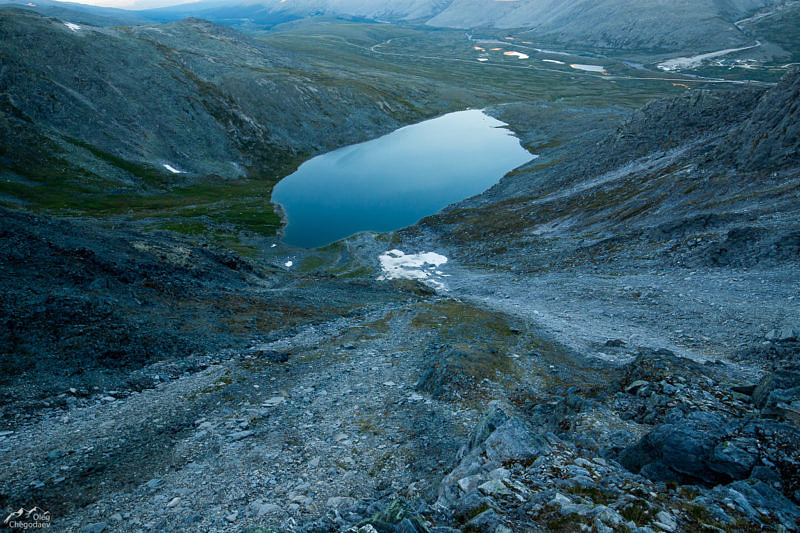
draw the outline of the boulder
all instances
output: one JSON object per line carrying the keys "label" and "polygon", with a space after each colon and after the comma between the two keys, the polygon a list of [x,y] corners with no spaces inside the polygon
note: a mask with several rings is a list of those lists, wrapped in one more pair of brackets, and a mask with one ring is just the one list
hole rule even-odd
{"label": "boulder", "polygon": [[797,341],[799,335],[797,330],[791,327],[785,326],[780,328],[771,330],[766,334],[765,339],[769,341],[785,342],[790,341]]}
{"label": "boulder", "polygon": [[770,530],[776,525],[768,514],[774,515],[787,531],[795,531],[800,517],[800,508],[778,491],[762,481],[751,479],[744,481],[737,481],[730,484],[717,486],[706,494],[693,500],[693,504],[701,505],[710,509],[721,507],[735,508],[749,520],[758,523],[763,523],[767,520],[766,524]]}
{"label": "boulder", "polygon": [[753,393],[753,403],[761,409],[762,416],[782,419],[800,428],[800,370],[792,369],[782,369],[773,373],[767,374],[760,381]]}
{"label": "boulder", "polygon": [[492,509],[483,512],[465,524],[463,530],[466,533],[494,533],[496,529],[500,524],[500,516]]}
{"label": "boulder", "polygon": [[759,408],[763,408],[767,402],[770,393],[776,390],[786,390],[793,389],[800,386],[800,370],[796,369],[782,369],[773,373],[765,374],[755,388],[752,394],[754,404]]}
{"label": "boulder", "polygon": [[460,498],[453,506],[453,516],[460,524],[468,521],[485,511],[492,508],[492,502],[486,497],[475,491],[473,491]]}
{"label": "boulder", "polygon": [[713,470],[732,479],[745,479],[749,477],[758,460],[759,456],[758,440],[749,438],[735,438],[737,439],[723,441],[716,445],[711,455],[708,460],[708,466]]}
{"label": "boulder", "polygon": [[492,404],[490,409],[481,419],[471,433],[467,443],[459,453],[459,459],[467,454],[484,442],[488,437],[502,425],[509,420],[509,416],[504,409],[497,404]]}
{"label": "boulder", "polygon": [[394,501],[384,509],[375,514],[372,518],[366,520],[358,525],[361,527],[370,525],[380,532],[386,531],[408,533],[429,533],[429,529],[426,527],[424,518],[418,513],[412,504],[402,498]]}
{"label": "boulder", "polygon": [[732,432],[731,425],[718,415],[704,412],[694,412],[684,419],[673,423],[663,424],[641,438],[638,442],[627,448],[620,454],[619,460],[628,469],[659,481],[695,482],[705,484],[730,481],[730,474],[736,470],[728,463],[738,450],[723,447],[719,452],[717,465],[725,472],[719,472],[711,468],[711,459],[715,452],[718,444]]}
{"label": "boulder", "polygon": [[520,419],[512,418],[504,423],[487,437],[483,445],[487,457],[491,460],[501,464],[516,462],[522,463],[531,462],[540,456],[552,452],[551,448],[543,437],[531,433]]}

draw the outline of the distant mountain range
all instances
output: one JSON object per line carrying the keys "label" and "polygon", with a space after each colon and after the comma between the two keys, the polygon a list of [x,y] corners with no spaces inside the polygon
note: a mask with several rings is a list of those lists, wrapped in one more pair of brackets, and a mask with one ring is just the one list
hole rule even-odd
{"label": "distant mountain range", "polygon": [[398,0],[391,1],[361,0],[263,0],[259,2],[201,2],[142,12],[147,16],[159,19],[178,16],[198,16],[222,23],[238,23],[270,26],[285,21],[317,15],[348,17],[395,22],[414,22],[434,27],[468,29],[504,29],[527,30],[532,38],[574,46],[586,46],[615,49],[638,49],[670,52],[680,50],[705,51],[753,43],[734,23],[752,13],[784,2],[777,0],[682,0],[671,2],[656,0]]}
{"label": "distant mountain range", "polygon": [[[264,29],[297,19],[315,16],[327,16],[391,22],[407,22],[441,28],[480,29],[512,29],[525,31],[534,39],[574,46],[658,52],[692,51],[701,52],[753,43],[735,22],[757,12],[792,3],[785,0],[680,0],[669,2],[658,0],[293,0],[230,1],[209,0],[156,9],[133,11],[100,8],[46,0],[33,7],[46,14],[63,18],[65,10],[79,10],[85,22],[99,25],[138,24],[175,21],[188,17],[200,17],[214,22],[240,27]],[[28,0],[9,0],[11,4],[28,4]]]}

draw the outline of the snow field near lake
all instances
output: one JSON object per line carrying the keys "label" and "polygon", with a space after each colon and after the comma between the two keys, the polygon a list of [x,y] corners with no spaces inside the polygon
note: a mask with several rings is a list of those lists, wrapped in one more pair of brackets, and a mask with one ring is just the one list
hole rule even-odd
{"label": "snow field near lake", "polygon": [[400,250],[394,249],[381,254],[378,258],[382,269],[382,273],[378,280],[408,279],[420,281],[438,289],[446,289],[445,284],[435,278],[436,276],[447,277],[439,270],[440,266],[447,263],[448,258],[434,252],[425,252],[417,254],[406,254]]}

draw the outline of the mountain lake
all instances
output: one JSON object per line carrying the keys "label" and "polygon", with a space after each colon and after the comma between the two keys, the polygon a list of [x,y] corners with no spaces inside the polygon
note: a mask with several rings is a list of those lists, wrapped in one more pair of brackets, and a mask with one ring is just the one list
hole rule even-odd
{"label": "mountain lake", "polygon": [[336,150],[313,158],[302,164],[297,171],[283,179],[274,189],[271,201],[281,205],[288,221],[282,240],[288,244],[306,248],[323,246],[361,231],[391,231],[411,225],[426,216],[436,213],[446,206],[482,192],[498,182],[503,175],[536,157],[522,147],[517,137],[500,121],[479,110],[468,110],[452,113],[402,128],[376,139]]}

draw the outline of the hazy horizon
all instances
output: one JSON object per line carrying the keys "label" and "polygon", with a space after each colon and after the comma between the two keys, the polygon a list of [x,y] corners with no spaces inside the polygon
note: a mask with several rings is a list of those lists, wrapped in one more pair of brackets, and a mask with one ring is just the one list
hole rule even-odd
{"label": "hazy horizon", "polygon": [[142,10],[174,6],[194,2],[197,0],[56,0],[57,2],[88,5],[100,7],[115,8],[130,10]]}

